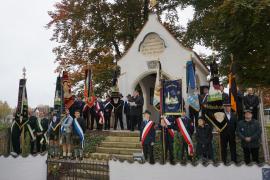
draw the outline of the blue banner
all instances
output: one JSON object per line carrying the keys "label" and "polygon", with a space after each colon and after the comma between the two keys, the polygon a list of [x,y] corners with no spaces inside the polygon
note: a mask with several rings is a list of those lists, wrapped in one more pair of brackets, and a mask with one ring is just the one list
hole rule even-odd
{"label": "blue banner", "polygon": [[182,85],[181,80],[165,80],[163,83],[163,113],[166,115],[180,115],[182,111],[182,103],[183,105],[182,98]]}

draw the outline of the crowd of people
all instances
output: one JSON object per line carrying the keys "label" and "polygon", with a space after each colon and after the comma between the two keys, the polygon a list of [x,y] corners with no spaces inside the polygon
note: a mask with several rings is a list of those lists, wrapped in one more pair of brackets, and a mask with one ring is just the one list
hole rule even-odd
{"label": "crowd of people", "polygon": [[[153,151],[156,138],[155,130],[163,130],[162,139],[164,141],[165,159],[169,158],[170,163],[174,164],[175,159],[174,154],[174,142],[175,136],[173,131],[178,130],[177,122],[177,118],[181,118],[184,125],[189,136],[196,140],[196,150],[190,153],[190,149],[189,145],[185,140],[181,141],[181,160],[191,160],[195,156],[205,161],[214,159],[213,140],[213,131],[216,131],[220,137],[221,157],[223,162],[227,164],[227,148],[229,145],[230,153],[230,160],[237,163],[236,140],[236,135],[240,138],[244,156],[244,159],[247,164],[253,161],[259,163],[259,154],[261,130],[258,120],[258,111],[259,99],[254,93],[253,89],[249,88],[245,97],[239,90],[238,95],[238,105],[237,112],[232,112],[228,94],[224,92],[224,86],[219,86],[222,93],[225,118],[227,125],[222,132],[218,132],[215,128],[204,116],[207,101],[208,91],[207,87],[203,88],[203,93],[199,95],[200,111],[196,111],[190,107],[185,108],[180,116],[171,115],[166,117],[162,116],[158,124],[151,120],[151,112],[147,110],[143,113],[143,108],[144,100],[137,90],[134,91],[133,96],[129,95],[125,98],[120,94],[119,99],[107,96],[103,102],[99,97],[93,106],[85,111],[85,104],[81,96],[77,97],[71,109],[65,108],[65,117],[60,117],[55,110],[46,118],[43,112],[36,110],[30,116],[29,121],[32,131],[33,137],[31,141],[31,154],[45,151],[47,147],[51,156],[57,156],[60,154],[59,145],[62,144],[62,152],[61,156],[65,158],[83,158],[83,143],[74,123],[78,123],[83,134],[88,128],[91,132],[95,127],[98,130],[109,130],[112,128],[116,131],[119,123],[121,131],[125,129],[130,131],[139,130],[143,148],[145,159],[149,159],[150,163],[154,163],[154,155]],[[101,115],[104,115],[104,121],[100,121]],[[152,122],[150,128],[148,122]],[[45,146],[48,141],[49,146]]]}
{"label": "crowd of people", "polygon": [[225,118],[227,125],[222,131],[215,129],[215,126],[205,118],[206,104],[208,93],[208,87],[203,88],[203,93],[199,96],[200,104],[200,112],[190,111],[188,116],[185,110],[185,108],[180,117],[174,116],[161,117],[160,124],[154,125],[149,128],[146,138],[145,133],[148,122],[151,122],[151,113],[146,110],[144,114],[143,123],[141,130],[141,136],[143,148],[144,156],[150,163],[154,163],[154,155],[153,151],[155,140],[155,131],[158,129],[163,128],[164,133],[163,137],[165,149],[165,160],[169,157],[170,164],[174,164],[174,140],[176,136],[172,135],[172,131],[178,130],[177,122],[177,118],[181,118],[186,130],[190,137],[195,136],[196,144],[195,153],[190,151],[189,142],[184,140],[187,137],[183,137],[182,135],[183,141],[181,141],[181,160],[191,160],[195,156],[205,162],[210,160],[214,160],[213,135],[215,131],[219,137],[221,158],[225,165],[228,163],[227,156],[228,152],[227,148],[229,145],[230,153],[230,160],[238,164],[238,155],[236,149],[236,137],[239,137],[244,156],[244,160],[246,164],[253,162],[259,163],[259,149],[261,145],[260,141],[261,137],[261,128],[258,119],[258,113],[259,98],[254,93],[253,89],[249,88],[245,96],[238,90],[238,105],[237,112],[233,112],[231,106],[228,94],[224,92],[224,87],[220,86],[222,96]]}

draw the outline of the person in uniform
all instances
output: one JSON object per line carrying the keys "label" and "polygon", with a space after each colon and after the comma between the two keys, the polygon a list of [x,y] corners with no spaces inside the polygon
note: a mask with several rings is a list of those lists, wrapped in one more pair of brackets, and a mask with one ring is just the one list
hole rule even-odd
{"label": "person in uniform", "polygon": [[124,101],[121,99],[120,99],[122,95],[120,94],[119,100],[117,101],[119,101],[114,107],[114,113],[115,117],[114,126],[114,130],[118,129],[117,128],[118,120],[120,123],[121,130],[124,130],[123,119],[123,113]]}
{"label": "person in uniform", "polygon": [[[181,116],[182,121],[190,137],[192,137],[194,130],[194,124],[192,120],[186,116],[186,110],[184,109]],[[187,158],[190,162],[192,159],[192,155],[191,157],[188,153],[188,145],[184,139],[183,137],[182,139],[182,143],[181,148],[182,146],[181,160],[184,160],[185,154],[186,153]]]}
{"label": "person in uniform", "polygon": [[30,152],[31,154],[35,154],[36,152],[36,134],[37,136],[36,131],[37,118],[39,115],[38,109],[35,109],[34,111],[30,113],[29,121],[29,125],[33,134],[33,137],[31,138],[30,145]]}
{"label": "person in uniform", "polygon": [[260,143],[261,133],[262,131],[259,122],[252,117],[253,116],[252,111],[254,109],[245,109],[245,113],[244,115],[245,119],[240,121],[238,124],[237,129],[237,134],[240,139],[241,139],[241,143],[244,155],[244,160],[246,164],[248,164],[252,161],[251,160],[257,163],[259,163],[259,153]]}
{"label": "person in uniform", "polygon": [[195,135],[197,143],[196,147],[196,151],[198,158],[203,160],[203,162],[210,160],[213,160],[212,153],[212,141],[213,137],[212,132],[212,127],[205,123],[205,120],[202,118],[204,117],[199,117],[198,124],[198,128],[196,129],[196,133]]}
{"label": "person in uniform", "polygon": [[231,111],[231,104],[224,104],[225,118],[226,122],[227,120],[227,125],[225,129],[221,132],[220,131],[221,146],[221,150],[222,160],[225,165],[227,162],[227,146],[229,143],[231,157],[231,161],[237,163],[236,152],[236,141],[235,137],[237,124],[237,118],[236,114]]}
{"label": "person in uniform", "polygon": [[53,111],[49,126],[48,132],[49,140],[49,155],[52,157],[54,157],[58,155],[59,153],[59,146],[60,124],[61,126],[60,115],[55,111]]}
{"label": "person in uniform", "polygon": [[124,113],[126,117],[127,127],[128,130],[132,129],[131,128],[130,123],[131,125],[130,120],[130,109],[129,100],[131,99],[131,95],[129,93],[128,96],[127,96],[125,101],[124,102]]}
{"label": "person in uniform", "polygon": [[104,110],[104,117],[105,121],[104,130],[110,130],[110,125],[111,113],[113,109],[113,107],[111,103],[111,98],[110,96],[106,96],[106,99],[104,103],[103,102],[104,106],[103,104]]}
{"label": "person in uniform", "polygon": [[73,119],[70,114],[70,112],[68,108],[65,109],[65,114],[66,114],[65,118],[61,124],[61,138],[63,150],[63,157],[66,158],[66,157],[70,158],[71,156],[71,141],[72,127]]}
{"label": "person in uniform", "polygon": [[209,94],[209,89],[208,87],[204,87],[203,89],[203,93],[199,96],[199,100],[201,112],[201,115],[204,116],[206,112],[207,102],[207,98]]}
{"label": "person in uniform", "polygon": [[[161,129],[165,128],[164,129],[164,137],[165,143],[164,141],[165,153],[165,162],[167,159],[169,153],[169,159],[171,164],[174,164],[174,129],[176,129],[175,120],[176,117],[171,115],[166,117],[161,117],[160,126]],[[163,141],[163,133],[161,133],[161,141]]]}
{"label": "person in uniform", "polygon": [[252,110],[252,115],[253,119],[259,120],[258,119],[258,106],[260,102],[259,103],[259,99],[258,96],[254,94],[254,90],[252,88],[248,88],[247,92],[249,93],[245,96],[244,97],[243,101],[244,107],[245,109],[249,109]]}
{"label": "person in uniform", "polygon": [[139,131],[141,127],[142,117],[143,107],[144,101],[142,96],[140,96],[138,91],[136,90],[135,90],[132,97],[131,98],[129,102],[130,108],[130,113],[131,131],[134,131],[136,124],[138,124],[138,129]]}
{"label": "person in uniform", "polygon": [[149,157],[149,163],[152,164],[156,163],[155,162],[154,155],[154,146],[156,133],[155,128],[155,124],[154,122],[150,120],[151,112],[147,110],[144,113],[144,119],[141,125],[142,125],[140,129],[140,140],[142,145],[144,157],[146,161],[147,161]]}
{"label": "person in uniform", "polygon": [[229,95],[228,94],[224,92],[224,85],[222,84],[220,84],[220,89],[222,96],[223,104],[228,104],[229,102]]}
{"label": "person in uniform", "polygon": [[45,118],[44,113],[43,111],[40,111],[39,116],[39,118],[37,118],[36,126],[37,132],[36,130],[37,134],[37,142],[36,140],[37,146],[37,152],[42,152],[46,151],[47,139],[46,132],[47,134],[48,126],[48,120],[49,119]]}
{"label": "person in uniform", "polygon": [[[73,133],[73,142],[74,152],[74,156],[77,160],[78,157],[81,161],[83,157],[83,150],[79,135],[78,135],[75,133]],[[75,112],[75,117],[74,122],[76,119],[79,124],[84,134],[85,134],[86,129],[86,125],[85,120],[81,117],[80,113],[80,109],[77,109]]]}

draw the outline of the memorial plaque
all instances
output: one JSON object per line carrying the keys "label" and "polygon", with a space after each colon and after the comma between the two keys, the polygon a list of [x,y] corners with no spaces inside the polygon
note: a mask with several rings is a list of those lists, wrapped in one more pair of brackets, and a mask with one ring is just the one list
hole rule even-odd
{"label": "memorial plaque", "polygon": [[160,55],[164,52],[165,48],[166,48],[164,40],[156,33],[152,32],[154,33],[150,33],[145,36],[144,40],[140,43],[139,50],[142,54],[150,59],[158,59]]}

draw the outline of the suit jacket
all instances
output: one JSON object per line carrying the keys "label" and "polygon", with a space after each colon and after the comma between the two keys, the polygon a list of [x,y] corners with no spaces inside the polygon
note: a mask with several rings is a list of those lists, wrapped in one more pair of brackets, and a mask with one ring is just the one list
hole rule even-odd
{"label": "suit jacket", "polygon": [[144,100],[142,96],[138,95],[140,96],[134,97],[132,97],[130,102],[135,102],[136,106],[131,106],[130,109],[130,114],[133,115],[141,116],[143,111]]}

